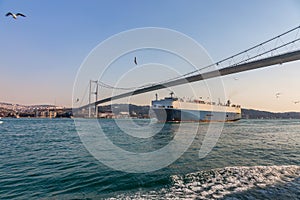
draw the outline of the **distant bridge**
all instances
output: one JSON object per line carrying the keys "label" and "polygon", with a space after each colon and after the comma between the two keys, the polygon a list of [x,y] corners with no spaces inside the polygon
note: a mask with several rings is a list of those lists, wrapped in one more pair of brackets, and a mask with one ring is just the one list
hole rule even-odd
{"label": "distant bridge", "polygon": [[[266,67],[278,64],[281,64],[298,60],[300,60],[300,48],[295,49],[295,45],[299,44],[300,38],[300,26],[297,27],[277,36],[257,45],[239,53],[222,60],[213,64],[178,77],[174,79],[159,83],[148,86],[142,86],[132,90],[124,93],[99,100],[80,107],[79,109],[90,108],[96,106],[100,104],[127,97],[145,93],[162,89],[173,86],[177,86],[180,85],[217,77],[224,76],[237,73]],[[223,66],[225,62],[229,62],[234,60],[234,64],[225,64],[227,66],[218,70],[215,70],[203,73],[200,73],[201,70],[214,66]],[[255,55],[249,56],[252,52],[257,51]],[[283,38],[288,40],[287,42],[283,42]],[[266,48],[271,46],[273,47],[266,50]],[[277,45],[274,48],[274,42]],[[263,52],[259,53],[262,48]],[[289,49],[284,51],[283,49]],[[279,54],[278,51],[282,51]],[[277,43],[281,43],[280,45]]]}

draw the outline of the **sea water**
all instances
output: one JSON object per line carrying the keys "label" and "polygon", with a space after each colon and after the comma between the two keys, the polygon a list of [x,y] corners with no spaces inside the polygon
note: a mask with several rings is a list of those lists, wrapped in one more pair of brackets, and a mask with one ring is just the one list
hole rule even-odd
{"label": "sea water", "polygon": [[[165,167],[152,172],[142,173],[129,173],[117,170],[105,165],[91,155],[84,145],[76,130],[73,119],[11,119],[5,118],[0,126],[0,199],[186,199],[300,199],[300,120],[242,120],[232,123],[225,123],[221,135],[213,149],[203,158],[199,158],[199,152],[208,123],[203,123],[189,148],[176,161]],[[107,127],[106,133],[111,141],[116,145],[128,151],[136,150],[142,152],[151,151],[161,148],[170,142],[178,130],[188,133],[193,129],[194,123],[190,123],[185,129],[178,129],[179,124],[166,124],[160,132],[143,142],[137,143],[125,134],[121,134],[114,120],[101,120],[101,127]],[[145,120],[136,120],[139,126],[149,126],[149,122]],[[131,126],[129,121],[123,120],[121,126]],[[163,126],[158,123],[151,124],[153,129]]]}

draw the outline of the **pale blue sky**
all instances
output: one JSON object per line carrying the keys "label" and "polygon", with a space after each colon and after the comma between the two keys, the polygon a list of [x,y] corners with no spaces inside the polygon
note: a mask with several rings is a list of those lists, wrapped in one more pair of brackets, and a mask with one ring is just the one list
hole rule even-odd
{"label": "pale blue sky", "polygon": [[[145,27],[160,27],[173,29],[183,33],[193,38],[206,49],[214,61],[224,58],[270,38],[299,25],[300,21],[300,1],[274,1],[270,0],[242,1],[235,0],[221,1],[191,1],[157,0],[151,1],[131,0],[133,1],[115,0],[108,1],[90,0],[0,0],[0,101],[26,104],[55,103],[68,106],[72,105],[72,95],[73,83],[78,69],[85,58],[92,49],[102,41],[115,34],[129,29]],[[284,65],[284,70],[272,68],[258,72],[251,72],[247,75],[242,73],[238,85],[232,85],[229,77],[225,87],[234,100],[246,107],[278,111],[293,110],[300,111],[299,104],[295,105],[290,102],[300,99],[299,88],[300,84],[297,80],[300,76],[299,61],[291,64]],[[4,16],[8,11],[24,13],[28,17],[15,20]],[[279,90],[283,93],[281,100],[273,99],[273,93]],[[274,79],[279,81],[276,89],[273,83]],[[260,91],[261,85],[255,85],[258,83],[266,85]],[[273,91],[268,94],[264,91]]]}

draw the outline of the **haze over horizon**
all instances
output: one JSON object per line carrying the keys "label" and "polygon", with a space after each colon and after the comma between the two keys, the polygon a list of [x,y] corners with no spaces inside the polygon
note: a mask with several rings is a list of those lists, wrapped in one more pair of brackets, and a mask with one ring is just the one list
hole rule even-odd
{"label": "haze over horizon", "polygon": [[[80,0],[75,2],[54,0],[41,2],[37,0],[27,1],[10,0],[0,2],[0,53],[0,70],[0,102],[24,104],[54,104],[68,107],[72,105],[73,84],[78,70],[86,57],[98,44],[115,34],[132,29],[147,27],[159,27],[176,30],[192,38],[203,46],[213,61],[217,61],[253,46],[300,25],[300,2],[292,0],[282,2],[262,1],[241,2],[236,0],[228,2],[218,1],[188,1],[139,1],[135,0],[129,1],[116,0],[112,1]],[[300,112],[300,103],[293,103],[300,100],[299,88],[300,84],[300,60],[285,64],[223,77],[224,89],[227,96],[236,104],[241,104],[243,108],[280,112],[295,111]],[[168,64],[172,64],[168,55],[159,57],[155,52],[137,52],[122,58],[120,62],[115,63],[116,68],[123,68],[130,65],[134,68],[133,57],[137,55],[138,61],[143,64],[164,61]],[[154,92],[133,98],[135,104],[144,105],[149,104],[154,97]],[[15,20],[4,16],[8,12],[23,12],[28,17]],[[157,91],[161,98],[170,91]],[[113,71],[106,79],[115,77]],[[139,77],[141,82],[149,73]],[[280,97],[276,98],[276,93],[280,93]]]}

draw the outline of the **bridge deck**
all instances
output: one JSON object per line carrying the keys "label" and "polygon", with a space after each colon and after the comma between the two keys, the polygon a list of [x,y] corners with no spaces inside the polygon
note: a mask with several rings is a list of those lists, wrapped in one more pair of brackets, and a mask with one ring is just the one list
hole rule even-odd
{"label": "bridge deck", "polygon": [[132,96],[149,92],[169,87],[174,86],[185,84],[212,78],[228,75],[256,69],[284,63],[293,61],[300,60],[300,50],[295,51],[279,55],[258,60],[229,67],[200,74],[194,75],[187,77],[167,82],[163,84],[158,84],[128,92],[107,98],[103,99],[87,105],[80,107],[79,109],[85,108],[89,106],[93,106],[108,102],[114,100],[120,99],[125,97]]}

